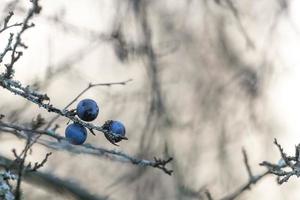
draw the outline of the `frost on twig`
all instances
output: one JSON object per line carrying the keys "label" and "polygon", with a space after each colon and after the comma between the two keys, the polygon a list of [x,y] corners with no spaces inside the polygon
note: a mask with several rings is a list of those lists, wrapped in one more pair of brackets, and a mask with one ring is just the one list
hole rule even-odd
{"label": "frost on twig", "polygon": [[[12,78],[14,74],[13,66],[19,59],[23,54],[24,53],[18,49],[21,48],[26,49],[27,45],[22,41],[22,34],[28,29],[34,26],[34,24],[33,23],[29,23],[30,19],[36,14],[40,14],[41,8],[39,5],[39,1],[37,0],[31,0],[32,7],[29,10],[22,23],[18,23],[13,26],[21,26],[21,30],[16,34],[15,38],[14,43],[10,42],[8,43],[8,47],[6,51],[4,51],[4,55],[1,55],[1,62],[5,54],[9,51],[11,51],[11,55],[10,62],[6,64],[5,63],[6,71],[4,74],[4,77],[8,79]],[[4,21],[4,25],[2,29],[3,31],[10,27],[10,26],[7,25],[13,15],[13,12],[10,12],[8,16],[6,17]],[[12,36],[13,35],[9,36],[12,37]]]}
{"label": "frost on twig", "polygon": [[1,172],[0,170],[0,199],[3,200],[13,200],[15,199],[14,195],[12,191],[12,188],[8,182],[10,180],[15,180],[16,178],[16,176],[9,171],[7,172]]}
{"label": "frost on twig", "polygon": [[300,144],[298,144],[295,148],[295,155],[293,156],[288,156],[284,151],[282,147],[275,138],[274,140],[274,144],[278,147],[281,157],[281,158],[277,164],[271,163],[267,161],[263,161],[260,165],[266,167],[270,173],[276,175],[278,184],[282,184],[286,182],[293,176],[299,177],[300,175],[300,159],[299,155],[300,149]]}
{"label": "frost on twig", "polygon": [[[265,167],[268,169],[260,174],[254,175],[250,166],[248,156],[245,150],[242,149],[244,160],[245,167],[247,171],[248,175],[248,181],[232,192],[219,199],[220,200],[234,200],[246,191],[251,189],[251,187],[268,175],[271,174],[276,175],[278,184],[282,184],[288,181],[290,177],[294,176],[299,177],[300,175],[300,144],[295,147],[295,156],[288,156],[284,151],[282,147],[275,138],[274,143],[279,150],[281,157],[278,163],[272,163],[267,161],[263,161],[260,165]],[[207,189],[206,194],[207,199],[212,200],[213,199],[209,191]]]}
{"label": "frost on twig", "polygon": [[33,103],[37,104],[40,108],[45,108],[48,112],[52,112],[64,117],[65,117],[74,122],[80,124],[90,130],[96,130],[111,136],[120,140],[127,139],[122,136],[115,134],[100,126],[97,126],[91,123],[88,123],[81,120],[77,117],[70,111],[65,109],[61,109],[57,108],[51,104],[50,103],[50,98],[46,95],[48,94],[42,94],[37,92],[33,90],[28,86],[24,87],[20,82],[5,78],[4,76],[0,75],[0,86],[1,86],[6,89],[13,93],[22,97]]}

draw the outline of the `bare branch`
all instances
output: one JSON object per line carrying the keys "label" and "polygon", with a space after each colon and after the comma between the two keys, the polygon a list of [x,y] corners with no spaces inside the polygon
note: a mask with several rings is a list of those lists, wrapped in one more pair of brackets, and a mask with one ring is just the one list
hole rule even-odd
{"label": "bare branch", "polygon": [[[12,51],[10,63],[5,65],[6,67],[5,78],[9,78],[8,79],[12,78],[14,71],[13,72],[13,67],[14,63],[18,61],[18,59],[22,56],[22,52],[17,50],[18,47],[27,48],[27,46],[22,42],[21,37],[24,32],[25,31],[29,28],[33,27],[34,26],[33,22],[32,24],[29,24],[29,20],[36,14],[39,14],[41,9],[41,8],[38,3],[38,0],[31,0],[32,6],[29,10],[23,22],[22,24],[21,22],[21,29],[17,34],[15,40],[16,40],[14,44],[11,48],[12,48]],[[4,20],[8,22],[9,20],[12,15],[12,13],[10,13],[10,14],[6,20]],[[4,23],[4,25],[6,24],[8,23]]]}
{"label": "bare branch", "polygon": [[251,186],[256,184],[257,182],[261,180],[270,173],[269,170],[257,175],[253,175],[251,168],[249,164],[248,157],[246,152],[245,149],[242,149],[242,151],[244,159],[244,163],[246,167],[249,178],[249,180],[238,188],[233,192],[229,194],[224,196],[225,197],[220,198],[220,200],[234,200],[246,191],[251,189]]}
{"label": "bare branch", "polygon": [[232,193],[220,199],[221,200],[233,200],[240,196],[243,193],[247,190],[248,190],[252,187],[251,186],[255,184],[267,175],[269,174],[269,171],[265,171],[267,172],[264,172],[260,174],[253,177],[254,178],[250,180],[246,183],[241,186],[236,190]]}
{"label": "bare branch", "polygon": [[8,24],[11,18],[14,14],[12,11],[10,12],[9,13],[6,17],[5,17],[3,26],[0,30],[0,34],[1,33],[8,29],[12,27],[19,26],[23,25],[21,24],[23,23],[17,23],[9,25]]}
{"label": "bare branch", "polygon": [[148,160],[136,158],[129,155],[121,151],[117,150],[110,150],[99,147],[96,147],[89,144],[85,144],[78,146],[70,144],[65,138],[56,133],[48,131],[35,129],[26,128],[19,125],[11,124],[0,121],[0,127],[3,127],[0,131],[12,133],[17,136],[26,139],[29,137],[28,134],[35,134],[46,135],[55,139],[60,142],[52,142],[38,139],[36,142],[50,148],[58,150],[65,150],[73,153],[80,154],[88,154],[100,157],[104,157],[112,160],[122,162],[129,163],[140,166],[148,166],[160,169],[161,170],[169,175],[171,175],[173,171],[167,168],[166,165],[171,162],[173,158],[169,158],[165,160],[164,159],[154,158],[154,160]]}
{"label": "bare branch", "polygon": [[13,34],[11,33],[9,38],[8,41],[8,42],[4,50],[0,55],[0,63],[2,63],[3,59],[8,52],[12,50],[11,46],[13,39]]}
{"label": "bare branch", "polygon": [[53,152],[50,152],[46,154],[45,157],[40,163],[36,162],[35,163],[33,167],[31,169],[31,163],[29,163],[29,165],[27,167],[28,170],[31,171],[36,171],[40,168],[44,166],[44,164],[48,161],[48,157],[53,154],[51,153]]}

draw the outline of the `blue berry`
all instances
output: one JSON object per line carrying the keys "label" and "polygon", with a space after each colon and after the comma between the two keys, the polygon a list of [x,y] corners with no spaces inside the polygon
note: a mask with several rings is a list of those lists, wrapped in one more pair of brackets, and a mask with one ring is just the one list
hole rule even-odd
{"label": "blue berry", "polygon": [[111,125],[110,126],[110,131],[118,135],[125,136],[125,135],[126,132],[125,127],[121,122],[117,121],[112,121]]}
{"label": "blue berry", "polygon": [[83,100],[82,100],[78,103],[76,111],[79,118],[85,121],[92,121],[97,118],[99,112],[99,108],[97,104],[94,100],[90,99],[85,99]]}
{"label": "blue berry", "polygon": [[87,131],[85,127],[77,123],[73,123],[73,124],[68,125],[65,131],[65,136],[70,143],[77,145],[83,144],[85,141],[87,137]]}
{"label": "blue berry", "polygon": [[[104,124],[103,128],[109,131],[110,132],[112,132],[117,135],[125,137],[126,132],[125,127],[121,122],[117,121],[110,120],[108,121]],[[109,141],[113,143],[113,144],[121,141],[123,139],[121,138],[114,138],[109,135],[110,134],[105,134],[105,136]]]}

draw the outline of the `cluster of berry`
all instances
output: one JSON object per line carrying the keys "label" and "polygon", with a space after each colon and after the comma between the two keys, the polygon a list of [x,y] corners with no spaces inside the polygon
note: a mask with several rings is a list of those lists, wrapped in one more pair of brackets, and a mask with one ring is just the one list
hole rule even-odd
{"label": "cluster of berry", "polygon": [[[99,113],[99,108],[97,104],[94,100],[90,99],[84,99],[79,102],[76,109],[76,113],[79,118],[84,121],[90,122],[96,119]],[[70,143],[77,145],[83,144],[86,141],[87,137],[87,131],[85,127],[80,124],[76,123],[75,123],[68,125],[65,131],[65,136]],[[105,129],[108,131],[120,136],[125,137],[125,127],[121,122],[112,120],[110,120],[105,123]],[[116,141],[113,142],[117,142],[121,141],[121,139]]]}

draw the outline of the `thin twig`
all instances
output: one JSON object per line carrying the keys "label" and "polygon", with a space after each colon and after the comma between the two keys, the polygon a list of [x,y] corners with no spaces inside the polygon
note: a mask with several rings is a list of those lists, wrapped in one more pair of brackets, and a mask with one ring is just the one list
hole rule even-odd
{"label": "thin twig", "polygon": [[[127,79],[129,80],[119,82],[103,83],[99,83],[95,84],[89,83],[87,87],[78,94],[71,102],[66,105],[63,109],[64,110],[68,109],[71,105],[77,101],[80,97],[90,89],[94,87],[103,86],[110,87],[108,86],[117,85],[124,85],[133,80],[131,79]],[[46,127],[46,129],[50,128],[53,123],[61,116],[59,115],[57,115],[51,119]]]}
{"label": "thin twig", "polygon": [[256,184],[259,181],[263,178],[270,173],[268,170],[258,175],[254,176],[252,172],[251,168],[249,164],[247,153],[245,149],[243,147],[242,151],[244,160],[243,158],[243,160],[246,167],[249,179],[248,182],[247,182],[241,186],[233,192],[232,193],[221,198],[220,200],[233,200],[240,196],[243,193],[247,190],[250,190],[252,185]]}
{"label": "thin twig", "polygon": [[31,163],[30,162],[27,166],[27,170],[30,171],[36,171],[40,168],[44,166],[44,165],[48,160],[49,156],[52,155],[52,152],[50,152],[46,154],[44,158],[40,163],[36,162],[35,163],[33,167],[31,167]]}
{"label": "thin twig", "polygon": [[242,151],[244,159],[244,163],[246,167],[248,173],[249,179],[252,179],[253,178],[253,174],[250,167],[248,160],[248,157],[245,149],[243,147]]}
{"label": "thin twig", "polygon": [[269,174],[270,174],[269,171],[266,171],[258,175],[253,177],[254,178],[250,180],[246,183],[241,186],[232,193],[221,198],[220,200],[233,200],[240,196],[243,193],[247,190],[248,190],[252,187],[251,186],[255,184]]}
{"label": "thin twig", "polygon": [[[25,18],[21,24],[21,29],[17,34],[15,39],[15,43],[11,46],[12,50],[10,63],[5,65],[6,67],[5,78],[12,78],[14,72],[13,69],[14,64],[17,62],[22,55],[22,52],[17,50],[18,47],[27,48],[27,46],[22,42],[21,37],[24,32],[25,31],[29,28],[33,27],[34,26],[33,22],[32,24],[28,24],[30,19],[36,14],[37,14],[40,12],[41,8],[38,3],[38,0],[31,0],[32,6],[29,10]],[[9,16],[9,18],[8,21],[10,18]]]}
{"label": "thin twig", "polygon": [[4,51],[0,54],[0,63],[2,63],[3,59],[8,52],[12,50],[11,46],[13,39],[13,35],[14,34],[10,33],[10,38],[9,36],[8,42],[5,48],[4,47]]}
{"label": "thin twig", "polygon": [[[15,192],[15,198],[16,200],[20,200],[21,198],[21,185],[22,179],[24,168],[25,161],[27,156],[27,153],[30,148],[31,145],[30,141],[30,137],[28,137],[27,141],[26,139],[26,144],[24,148],[24,149],[20,155],[16,157],[17,160],[21,160],[20,161],[17,173],[18,175],[18,177]],[[22,153],[23,155],[21,158]]]}
{"label": "thin twig", "polygon": [[[249,178],[247,182],[242,185],[234,191],[232,193],[228,194],[218,200],[234,200],[246,191],[251,189],[251,186],[256,184],[257,182],[261,180],[271,172],[268,170],[260,174],[254,176],[250,167],[248,158],[246,150],[243,147],[242,151],[243,155],[243,160],[247,170],[248,176]],[[208,199],[208,200],[212,200],[213,199],[211,195],[207,189],[207,192],[205,193]]]}
{"label": "thin twig", "polygon": [[277,176],[277,182],[278,184],[282,184],[286,182],[293,176],[300,177],[300,165],[299,156],[300,146],[298,145],[296,146],[295,151],[295,156],[287,156],[282,147],[278,142],[276,138],[274,140],[274,144],[276,145],[279,150],[281,157],[281,161],[284,161],[276,164],[271,163],[267,161],[263,161],[260,165],[266,167],[269,171],[272,174]]}
{"label": "thin twig", "polygon": [[19,26],[23,25],[21,24],[23,23],[17,23],[9,25],[8,24],[11,18],[14,14],[11,10],[8,15],[5,17],[3,26],[0,30],[0,34],[1,33],[8,29],[12,27]]}

